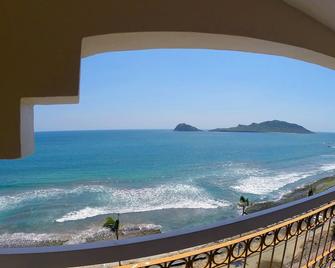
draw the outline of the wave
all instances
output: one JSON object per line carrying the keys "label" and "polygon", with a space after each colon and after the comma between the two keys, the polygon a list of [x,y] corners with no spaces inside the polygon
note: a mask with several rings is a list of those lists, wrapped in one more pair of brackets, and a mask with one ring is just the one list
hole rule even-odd
{"label": "wave", "polygon": [[87,207],[70,212],[57,219],[56,222],[62,222],[79,220],[106,214],[117,213],[129,213],[150,211],[177,208],[210,209],[230,206],[230,202],[223,200],[216,200],[211,197],[202,189],[192,185],[180,184],[170,184],[161,186],[136,189],[123,189],[107,188],[105,189],[106,195],[101,196],[107,204],[106,206],[98,207]]}
{"label": "wave", "polygon": [[[67,235],[67,240],[63,244],[69,245],[70,244],[75,244],[91,242],[105,240],[110,240],[116,238],[114,233],[110,232],[110,230],[105,228],[95,226],[79,232],[72,234]],[[119,232],[121,237],[125,238],[128,237],[137,236],[152,232],[160,232],[162,227],[160,225],[150,224],[130,224],[126,225],[122,225]],[[61,234],[61,238],[65,235]]]}
{"label": "wave", "polygon": [[328,164],[323,164],[319,166],[313,170],[309,170],[301,172],[297,172],[281,173],[273,175],[271,171],[263,170],[263,172],[259,173],[249,176],[245,179],[239,180],[237,185],[231,186],[231,188],[239,192],[244,193],[249,193],[259,195],[266,195],[278,190],[289,184],[294,183],[300,180],[325,173],[335,170],[335,163],[330,163]]}
{"label": "wave", "polygon": [[19,193],[14,193],[10,195],[8,195],[0,196],[0,210],[3,210],[18,205],[19,203],[23,203],[34,199],[44,199],[59,195],[63,193],[63,189],[43,189],[39,190],[27,191]]}
{"label": "wave", "polygon": [[70,209],[64,211],[56,210],[52,216],[52,221],[60,223],[85,219],[101,215],[116,213],[129,213],[151,211],[169,209],[175,208],[180,209],[186,208],[193,209],[213,209],[227,207],[231,205],[229,201],[219,198],[214,198],[211,193],[205,188],[208,180],[222,190],[231,189],[241,193],[249,193],[259,195],[267,195],[280,189],[287,185],[312,176],[319,175],[323,173],[329,173],[335,169],[335,163],[330,163],[319,165],[318,168],[308,170],[301,172],[280,172],[274,175],[274,171],[255,167],[251,167],[245,164],[229,162],[218,166],[207,174],[196,179],[184,179],[182,183],[173,182],[155,186],[139,188],[119,188],[115,187],[111,184],[101,183],[75,185],[65,188],[48,188],[24,191],[0,196],[0,211],[16,208],[20,206],[26,206],[31,201],[43,201],[43,204],[55,200],[67,200],[71,205],[71,200],[74,200],[73,204]]}
{"label": "wave", "polygon": [[13,193],[9,195],[0,196],[0,211],[6,209],[14,207],[21,203],[23,203],[34,200],[40,200],[56,198],[61,198],[66,195],[75,194],[81,194],[85,192],[103,192],[105,188],[101,185],[94,185],[93,187],[90,185],[80,185],[82,186],[75,187],[71,189],[59,188],[38,189],[36,190],[26,191],[18,193]]}
{"label": "wave", "polygon": [[[115,235],[107,229],[96,226],[84,230],[73,233],[26,233],[22,232],[10,233],[5,233],[0,235],[0,247],[4,248],[11,247],[35,247],[56,245],[69,244],[75,244],[91,242],[104,240],[108,240],[115,239]],[[138,224],[134,225],[123,225],[120,230],[120,235],[124,237],[128,237],[142,235],[145,233],[159,232],[163,228],[159,225],[151,224]]]}
{"label": "wave", "polygon": [[335,163],[331,163],[333,164],[325,164],[320,167],[320,170],[324,171],[327,172],[325,171],[330,171],[335,170]]}
{"label": "wave", "polygon": [[[45,202],[57,199],[70,198],[73,196],[79,196],[83,201],[85,207],[70,212],[55,220],[61,222],[86,218],[104,214],[115,213],[121,213],[138,212],[158,210],[174,208],[198,208],[209,209],[229,206],[230,202],[223,200],[218,200],[214,199],[203,189],[194,185],[186,184],[171,183],[152,187],[122,189],[103,184],[85,185],[81,185],[70,188],[54,188],[33,190],[5,195],[0,197],[0,210],[12,209],[31,201],[41,201]],[[89,205],[89,203],[85,206],[86,194],[92,194],[97,205],[95,206]]]}
{"label": "wave", "polygon": [[63,234],[41,233],[28,233],[19,232],[15,233],[5,233],[0,235],[0,247],[27,247],[44,246],[61,244],[68,240],[68,236]]}
{"label": "wave", "polygon": [[232,186],[233,189],[239,192],[244,193],[249,193],[259,195],[265,195],[280,189],[288,184],[296,182],[300,180],[314,175],[313,173],[300,173],[291,173],[281,174],[274,176],[251,176],[248,178],[241,181],[238,185]]}

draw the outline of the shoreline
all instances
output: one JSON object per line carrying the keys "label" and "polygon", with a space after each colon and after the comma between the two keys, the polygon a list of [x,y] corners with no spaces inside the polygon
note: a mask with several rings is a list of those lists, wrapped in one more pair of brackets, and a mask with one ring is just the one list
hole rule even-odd
{"label": "shoreline", "polygon": [[[46,233],[42,234],[28,233],[17,233],[13,234],[7,233],[0,235],[1,245],[0,243],[0,248],[13,247],[36,247],[64,245],[86,243],[107,240],[116,240],[115,234],[111,232],[106,228],[102,228],[99,224],[75,234],[67,233]],[[300,199],[308,196],[309,189],[313,189],[313,193],[316,194],[335,186],[335,175],[321,178],[311,183],[308,183],[285,194],[280,199],[274,200],[262,201],[251,203],[249,207],[245,210],[248,214],[266,209]],[[138,237],[153,234],[161,233],[161,226],[153,224],[126,223],[120,227],[120,239],[125,239],[133,237]]]}
{"label": "shoreline", "polygon": [[304,185],[295,189],[290,192],[283,195],[280,199],[276,200],[272,200],[252,203],[246,210],[247,213],[251,213],[274,207],[280,205],[300,199],[308,196],[309,189],[313,189],[313,195],[327,190],[335,185],[335,175],[319,179],[314,182]]}
{"label": "shoreline", "polygon": [[[116,240],[116,235],[107,228],[101,227],[98,225],[76,233],[6,233],[0,235],[0,248],[42,247],[51,246],[56,246],[78,244],[86,243],[109,240]],[[161,233],[161,226],[152,224],[125,224],[120,226],[119,235],[119,240],[123,239]]]}

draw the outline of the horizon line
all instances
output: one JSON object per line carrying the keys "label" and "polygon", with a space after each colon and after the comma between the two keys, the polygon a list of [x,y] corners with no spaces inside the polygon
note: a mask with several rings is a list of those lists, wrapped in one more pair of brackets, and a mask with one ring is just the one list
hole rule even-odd
{"label": "horizon line", "polygon": [[[73,129],[53,130],[37,130],[33,132],[36,133],[55,132],[73,132],[88,131],[86,132],[93,131],[141,131],[160,130],[174,130],[174,128],[116,128],[114,129]],[[326,131],[323,130],[319,131],[312,131],[315,133],[335,133],[335,131]],[[212,129],[210,129],[201,129],[199,130],[208,131]],[[228,132],[231,133],[244,133],[242,132]],[[278,133],[276,132],[267,132],[270,133]]]}

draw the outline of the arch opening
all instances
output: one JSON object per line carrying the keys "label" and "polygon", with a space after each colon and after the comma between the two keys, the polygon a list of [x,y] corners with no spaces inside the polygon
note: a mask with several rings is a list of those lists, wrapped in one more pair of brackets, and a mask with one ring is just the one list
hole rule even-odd
{"label": "arch opening", "polygon": [[[33,198],[17,204],[19,210],[30,202],[40,202],[42,206],[50,202],[60,208],[54,215],[43,217],[54,222],[45,224],[56,229],[61,227],[77,229],[88,224],[102,222],[105,215],[120,212],[122,221],[128,224],[141,220],[141,224],[152,224],[162,226],[163,231],[213,222],[231,213],[237,216],[240,211],[237,206],[239,195],[244,195],[254,202],[280,194],[291,186],[300,185],[301,179],[312,180],[323,171],[332,172],[331,162],[321,163],[313,159],[308,168],[299,170],[299,156],[310,153],[310,142],[317,142],[317,150],[332,152],[327,139],[327,145],[314,140],[316,136],[296,136],[288,134],[236,134],[204,131],[191,133],[162,130],[110,130],[112,131],[63,132],[37,133],[38,146],[46,155],[35,154],[32,158],[19,162],[28,169],[38,163],[49,167],[41,177],[41,184],[50,183],[51,189],[39,189],[15,196],[15,200],[25,196]],[[149,50],[105,53],[82,59],[82,111],[74,106],[72,113],[70,107],[40,107],[36,118],[41,125],[42,115],[45,123],[51,122],[51,118],[58,119],[58,126],[66,121],[71,128],[51,128],[38,130],[81,130],[94,128],[76,124],[84,119],[90,119],[96,125],[101,121],[107,123],[95,128],[166,128],[171,129],[181,122],[190,123],[202,130],[234,126],[274,119],[281,119],[300,124],[315,131],[320,130],[303,116],[311,106],[316,113],[313,96],[319,94],[313,91],[321,76],[330,85],[333,71],[303,62],[257,54],[212,50],[179,49],[158,50]],[[280,89],[286,75],[290,75],[292,80],[284,85],[291,90],[286,90],[283,97]],[[325,101],[321,110],[328,106],[332,94],[328,92],[320,97]],[[78,206],[62,208],[62,202],[76,205],[76,198],[83,200]],[[306,106],[299,106],[303,93]],[[98,108],[102,111],[100,116],[92,116]],[[237,114],[249,115],[249,118],[233,117]],[[237,164],[229,156],[240,157]],[[237,136],[241,143],[234,146]],[[20,169],[19,165],[14,164],[17,173]],[[200,58],[209,62],[197,63]],[[271,186],[265,182],[273,178]],[[171,84],[169,80],[176,80],[177,84]],[[101,89],[106,95],[99,97]],[[131,116],[134,120],[124,124]],[[152,123],[144,126],[144,120]],[[146,59],[152,63],[145,66]],[[168,120],[173,111],[173,120]],[[330,138],[322,133],[321,138]],[[27,179],[33,181],[33,174]],[[159,167],[164,167],[163,172],[159,171]],[[89,106],[91,102],[96,102],[94,106]],[[282,67],[275,70],[277,64]]]}

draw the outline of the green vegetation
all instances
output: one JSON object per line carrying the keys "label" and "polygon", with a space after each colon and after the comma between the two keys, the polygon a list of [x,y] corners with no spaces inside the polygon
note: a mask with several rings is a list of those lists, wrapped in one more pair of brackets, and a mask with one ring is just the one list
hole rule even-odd
{"label": "green vegetation", "polygon": [[111,232],[115,233],[117,240],[119,239],[119,214],[118,217],[115,221],[112,217],[107,217],[105,220],[105,224],[104,222],[103,227],[110,229]]}
{"label": "green vegetation", "polygon": [[[305,134],[309,134],[314,133],[309,130],[297,124],[290,123],[283,121],[276,120],[268,121],[258,123],[253,123],[249,125],[239,125],[235,127],[227,128],[217,128],[208,131],[215,132],[253,132],[258,133],[256,132],[263,133],[269,132],[290,133]],[[175,127],[174,131],[184,131],[188,132],[197,131],[203,131],[195,127],[184,123],[180,123]]]}
{"label": "green vegetation", "polygon": [[239,207],[243,208],[242,209],[242,215],[246,215],[247,214],[246,209],[249,205],[249,201],[248,198],[243,197],[245,196],[241,196],[239,201],[239,205],[238,203]]}
{"label": "green vegetation", "polygon": [[201,131],[201,130],[195,127],[184,123],[182,123],[178,124],[175,128],[174,131],[190,131],[188,132],[197,131]]}
{"label": "green vegetation", "polygon": [[308,190],[308,196],[313,196],[314,194],[313,188],[310,188],[309,192]]}
{"label": "green vegetation", "polygon": [[217,128],[209,131],[218,132],[273,132],[292,133],[307,134],[311,134],[312,132],[303,127],[299,125],[286,122],[284,121],[274,120],[272,121],[267,121],[259,123],[253,123],[249,125],[238,125],[237,127],[225,128]]}

